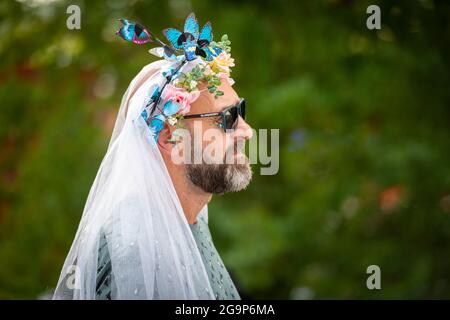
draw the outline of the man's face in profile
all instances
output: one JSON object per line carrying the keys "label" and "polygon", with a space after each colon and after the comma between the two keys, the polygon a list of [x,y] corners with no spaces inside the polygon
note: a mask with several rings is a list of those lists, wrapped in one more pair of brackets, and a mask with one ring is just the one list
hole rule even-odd
{"label": "man's face in profile", "polygon": [[[185,164],[188,177],[194,185],[200,187],[203,191],[214,194],[239,191],[247,187],[251,180],[252,173],[248,157],[243,153],[245,141],[252,137],[252,129],[241,116],[238,117],[232,129],[225,132],[221,126],[222,122],[221,117],[214,117],[185,119],[184,123],[190,134],[190,139],[183,139],[184,148],[190,155],[190,160]],[[200,96],[192,105],[188,115],[197,114],[220,112],[229,107],[237,105],[241,99],[227,81],[223,81],[219,88],[224,94],[216,99],[214,95],[204,90]],[[198,89],[207,89],[200,85]]]}

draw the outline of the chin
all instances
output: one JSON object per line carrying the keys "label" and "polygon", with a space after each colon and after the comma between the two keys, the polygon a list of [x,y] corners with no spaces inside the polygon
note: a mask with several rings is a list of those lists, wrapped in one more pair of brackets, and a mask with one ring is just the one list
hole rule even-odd
{"label": "chin", "polygon": [[226,176],[225,181],[226,179],[227,185],[226,192],[237,192],[243,190],[250,184],[252,177],[252,172],[251,167],[247,161],[243,164],[233,164],[228,166],[227,169]]}

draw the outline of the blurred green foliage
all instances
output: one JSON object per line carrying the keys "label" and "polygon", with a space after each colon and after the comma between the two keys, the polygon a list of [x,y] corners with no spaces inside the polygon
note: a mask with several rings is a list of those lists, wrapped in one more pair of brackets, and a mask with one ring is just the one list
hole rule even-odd
{"label": "blurred green foliage", "polygon": [[[210,206],[210,223],[216,244],[244,296],[254,298],[450,298],[450,182],[450,4],[445,1],[362,1],[340,0],[292,1],[120,1],[94,1],[22,0],[0,2],[0,298],[34,298],[55,286],[60,270],[74,236],[85,201],[110,137],[120,99],[132,77],[145,65],[155,59],[143,48],[125,43],[114,35],[120,16],[138,20],[157,34],[166,27],[182,25],[184,18],[192,9],[202,24],[211,19],[217,37],[226,32],[232,41],[232,52],[237,64],[233,71],[237,92],[248,100],[248,120],[254,128],[280,128],[280,170],[276,176],[261,176],[256,165],[254,181],[246,191],[214,198]],[[377,3],[382,9],[382,30],[367,30],[366,7]],[[69,4],[78,4],[82,10],[81,30],[68,30],[66,9]],[[373,264],[379,265],[382,273],[382,290],[368,290],[366,268]]]}

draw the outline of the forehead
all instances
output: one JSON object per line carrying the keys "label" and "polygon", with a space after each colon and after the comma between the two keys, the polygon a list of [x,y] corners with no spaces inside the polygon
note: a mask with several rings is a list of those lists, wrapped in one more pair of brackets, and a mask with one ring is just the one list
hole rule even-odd
{"label": "forehead", "polygon": [[210,112],[217,112],[222,110],[227,107],[237,104],[239,101],[239,97],[235,90],[232,87],[226,80],[222,80],[222,84],[217,88],[225,93],[216,99],[213,94],[209,93],[205,84],[199,84],[199,89],[202,91],[199,97],[191,106],[189,114],[205,113]]}

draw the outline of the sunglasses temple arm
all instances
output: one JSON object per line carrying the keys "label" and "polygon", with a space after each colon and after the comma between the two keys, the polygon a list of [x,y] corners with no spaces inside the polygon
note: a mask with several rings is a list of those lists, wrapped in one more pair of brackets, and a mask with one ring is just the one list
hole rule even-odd
{"label": "sunglasses temple arm", "polygon": [[183,117],[184,119],[195,118],[200,118],[211,117],[220,116],[223,114],[219,112],[220,113],[213,113],[199,114],[187,115]]}

